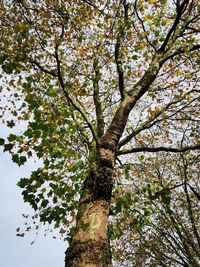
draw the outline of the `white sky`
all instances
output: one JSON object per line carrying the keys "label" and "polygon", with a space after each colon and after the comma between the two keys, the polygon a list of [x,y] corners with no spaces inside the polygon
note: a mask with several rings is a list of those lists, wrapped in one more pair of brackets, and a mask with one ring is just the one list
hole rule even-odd
{"label": "white sky", "polygon": [[[23,226],[24,220],[21,215],[22,213],[31,214],[31,210],[28,205],[23,202],[21,191],[16,185],[17,181],[22,177],[28,177],[31,170],[36,169],[34,162],[30,162],[24,166],[19,167],[13,163],[9,154],[7,153],[3,153],[3,148],[0,146],[0,267],[14,267],[12,266],[20,267],[64,267],[64,255],[67,245],[64,241],[57,239],[53,239],[50,235],[44,238],[44,232],[41,231],[37,239],[35,244],[31,245],[31,243],[35,238],[35,233],[31,232],[27,233],[24,238],[16,236],[16,228],[19,226]],[[8,131],[5,126],[0,125],[0,137],[3,137],[7,135]]]}

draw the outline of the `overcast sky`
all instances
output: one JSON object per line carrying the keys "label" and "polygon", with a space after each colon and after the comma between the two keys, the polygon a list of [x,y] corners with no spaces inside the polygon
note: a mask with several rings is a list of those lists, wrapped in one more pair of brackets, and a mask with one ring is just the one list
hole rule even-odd
{"label": "overcast sky", "polygon": [[[16,236],[16,228],[19,226],[23,226],[24,220],[21,215],[23,213],[30,214],[31,210],[28,205],[23,202],[21,191],[16,185],[17,181],[22,177],[28,177],[31,171],[37,167],[33,160],[24,166],[19,167],[12,162],[9,153],[3,153],[2,147],[0,147],[0,224],[0,266],[5,267],[47,267],[64,267],[64,253],[66,249],[66,244],[64,241],[57,239],[53,239],[50,235],[44,238],[44,232],[41,232],[38,237],[35,244],[31,245],[31,243],[35,238],[35,232],[27,233],[24,238]],[[8,129],[0,124],[0,137],[5,137],[8,133]]]}

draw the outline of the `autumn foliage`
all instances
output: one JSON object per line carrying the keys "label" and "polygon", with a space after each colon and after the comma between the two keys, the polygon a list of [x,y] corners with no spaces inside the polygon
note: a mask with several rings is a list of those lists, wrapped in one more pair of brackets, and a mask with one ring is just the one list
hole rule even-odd
{"label": "autumn foliage", "polygon": [[[54,229],[59,229],[60,235],[67,241],[66,266],[112,266],[188,266],[198,267],[200,260],[199,189],[199,104],[199,18],[200,6],[197,0],[156,1],[152,0],[118,0],[99,1],[83,0],[71,1],[53,0],[31,1],[27,0],[13,1],[3,0],[0,4],[0,29],[1,121],[13,130],[6,140],[0,139],[3,149],[11,154],[12,160],[20,166],[32,157],[38,157],[44,164],[32,173],[30,177],[20,179],[18,184],[22,189],[23,200],[30,204],[35,212],[32,219],[37,230],[40,223],[49,224]],[[21,132],[16,134],[17,125],[21,125]],[[18,229],[18,235],[24,236],[23,229]]]}

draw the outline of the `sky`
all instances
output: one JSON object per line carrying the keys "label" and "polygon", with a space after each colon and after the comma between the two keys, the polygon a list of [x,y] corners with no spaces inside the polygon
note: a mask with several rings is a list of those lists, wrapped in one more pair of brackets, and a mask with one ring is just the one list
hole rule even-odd
{"label": "sky", "polygon": [[[64,267],[64,255],[67,245],[63,240],[57,239],[53,239],[50,234],[44,237],[44,231],[41,230],[36,240],[35,244],[31,245],[31,242],[35,240],[35,232],[29,232],[23,237],[16,237],[16,228],[24,225],[24,218],[22,217],[22,213],[27,214],[31,214],[32,212],[31,208],[23,202],[23,198],[21,194],[21,189],[15,185],[19,179],[23,177],[28,177],[32,170],[36,169],[37,165],[34,160],[30,161],[25,165],[20,167],[13,163],[9,154],[7,153],[3,153],[3,148],[0,146],[0,263],[1,267],[14,267],[12,266],[21,267]],[[9,129],[2,125],[0,125],[0,137],[7,137]]]}

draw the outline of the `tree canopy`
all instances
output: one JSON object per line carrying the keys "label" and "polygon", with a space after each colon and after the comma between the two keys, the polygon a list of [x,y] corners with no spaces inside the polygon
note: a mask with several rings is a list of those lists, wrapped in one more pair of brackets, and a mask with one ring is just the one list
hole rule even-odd
{"label": "tree canopy", "polygon": [[[37,169],[27,178],[21,178],[18,184],[23,190],[24,201],[29,203],[35,211],[34,220],[37,228],[40,222],[49,224],[54,228],[58,228],[62,237],[71,244],[84,237],[81,231],[88,233],[91,225],[95,225],[95,220],[86,218],[87,205],[94,205],[99,212],[98,202],[108,203],[107,211],[100,213],[102,218],[101,225],[107,229],[107,237],[113,266],[199,266],[200,255],[199,194],[200,186],[198,178],[199,172],[199,65],[199,31],[200,6],[197,0],[164,0],[160,1],[148,0],[113,0],[103,1],[79,0],[75,1],[49,0],[34,1],[24,0],[13,1],[5,0],[0,2],[0,16],[1,114],[1,121],[14,130],[18,124],[23,126],[23,130],[17,134],[13,132],[6,140],[0,138],[0,145],[11,154],[13,162],[22,165],[31,157],[38,157],[43,163],[43,167]],[[76,254],[68,251],[66,266],[83,266],[71,259]],[[101,259],[102,265],[91,266],[111,266],[111,260]],[[100,225],[96,234],[102,235]],[[109,225],[102,223],[109,217]],[[23,236],[24,232],[19,229],[18,234]]]}

